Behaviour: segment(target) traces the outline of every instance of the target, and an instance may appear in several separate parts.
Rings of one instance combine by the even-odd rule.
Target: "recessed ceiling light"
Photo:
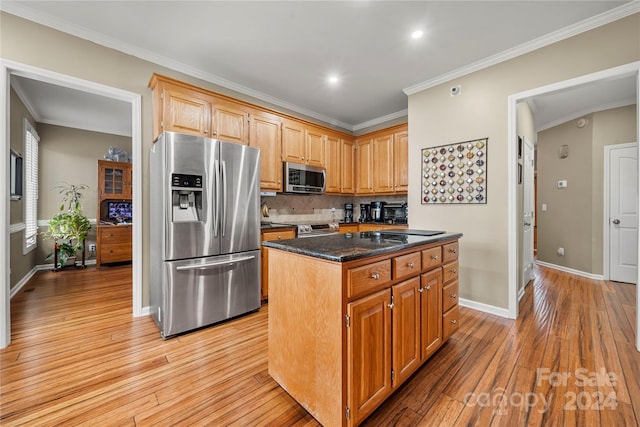
[[[423,35],[424,34],[422,30],[415,30],[417,31],[413,31],[411,35],[412,38],[415,39],[421,38]]]
[[[338,80],[339,80],[337,76],[333,75],[328,78],[329,83],[330,83],[334,84],[338,82]]]

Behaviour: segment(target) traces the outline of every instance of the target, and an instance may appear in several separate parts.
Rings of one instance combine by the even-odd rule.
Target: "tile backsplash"
[[[375,201],[382,201],[391,202],[408,200],[406,195],[370,196],[349,196],[327,195],[304,195],[278,194],[274,196],[261,196],[261,204],[267,203],[269,218],[262,217],[262,220],[276,223],[301,222],[319,222],[342,221],[344,217],[344,205],[351,202],[354,206],[354,221],[358,221],[360,210],[359,204]]]

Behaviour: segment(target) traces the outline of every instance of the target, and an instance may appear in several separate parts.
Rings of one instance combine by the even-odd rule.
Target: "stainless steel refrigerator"
[[[257,148],[165,131],[153,145],[150,156],[150,312],[165,338],[215,323],[256,310],[260,307],[260,198],[260,156]]]

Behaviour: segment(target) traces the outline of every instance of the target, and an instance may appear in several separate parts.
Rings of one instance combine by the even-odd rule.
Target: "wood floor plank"
[[[116,268],[37,273],[11,301],[12,344],[0,352],[0,425],[76,426],[218,425],[319,427],[318,423],[267,374],[267,336],[268,304],[250,315],[164,341],[150,317],[132,318],[130,266]],[[520,318],[511,320],[461,307],[460,329],[404,384],[361,425],[365,426],[588,426],[640,425],[640,354],[634,348],[635,285],[592,280],[537,266],[534,281],[527,286],[520,302]],[[600,376],[582,385],[575,374],[608,373],[616,377],[613,385]],[[601,408],[593,405],[599,393],[615,396],[615,407]],[[570,407],[572,396],[591,399],[590,408]],[[549,375],[572,375],[564,381],[552,382]],[[471,400],[482,396],[494,398],[488,401]]]

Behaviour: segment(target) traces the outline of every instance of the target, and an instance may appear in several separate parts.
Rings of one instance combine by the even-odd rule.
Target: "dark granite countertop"
[[[345,262],[398,251],[435,242],[460,238],[462,233],[439,232],[435,235],[427,235],[435,233],[427,230],[410,230],[389,230],[328,235],[324,236],[262,242],[263,246],[336,262]]]
[[[263,222],[261,222],[261,230],[275,230],[285,228],[297,228],[297,225],[279,223]]]

